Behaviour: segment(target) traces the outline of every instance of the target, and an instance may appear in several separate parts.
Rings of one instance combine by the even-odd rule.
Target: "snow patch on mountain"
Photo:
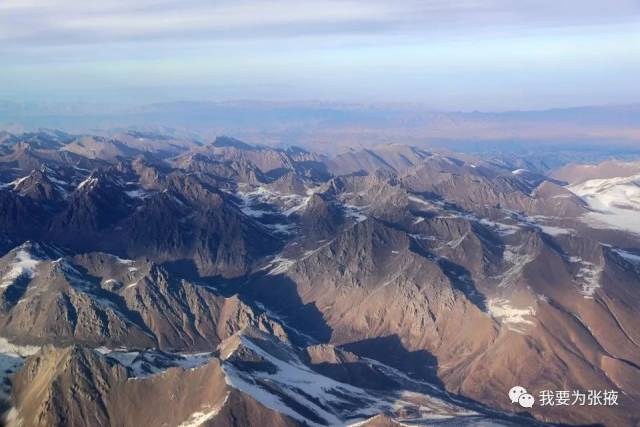
[[[580,293],[587,299],[592,299],[596,289],[601,287],[601,278],[603,271],[603,267],[599,266],[587,261],[580,261],[581,267],[576,275],[576,279],[581,287]]]
[[[255,219],[265,228],[271,233],[283,235],[292,235],[296,233],[297,228],[295,224],[289,222],[288,217],[304,208],[307,204],[311,196],[305,197],[295,194],[285,194],[277,192],[261,186],[248,191],[239,191],[234,194],[240,199],[239,209],[246,215]]]
[[[508,288],[514,285],[521,276],[525,267],[534,260],[536,255],[526,252],[526,249],[524,245],[516,246],[506,245],[503,254],[503,260],[509,267],[500,275],[496,277],[499,281],[498,287],[504,288]]]
[[[122,264],[129,265],[134,263],[134,261],[129,259],[124,259],[114,255],[113,257],[116,262],[120,264]]]
[[[530,318],[536,315],[535,309],[532,307],[520,308],[514,307],[509,300],[502,298],[495,298],[487,300],[487,306],[489,314],[509,329],[515,332],[522,333],[524,332],[524,327],[536,324]]]
[[[285,216],[289,216],[305,207],[314,191],[308,191],[307,197],[296,194],[284,194],[261,186],[248,191],[239,191],[234,194],[241,200],[240,208],[246,215],[257,218],[260,218],[266,215],[281,214]]]
[[[563,235],[570,235],[576,232],[575,231],[575,230],[567,228],[560,227],[547,225],[542,225],[538,224],[538,226],[543,232],[547,234],[555,237]]]
[[[192,414],[189,419],[180,424],[178,427],[197,427],[203,425],[207,421],[214,418],[224,406],[228,400],[229,394],[227,394],[222,402],[214,407],[210,407],[202,408],[204,412],[199,411]]]
[[[295,352],[285,344],[272,349],[272,343],[261,338],[255,339],[240,334],[236,347],[230,352],[222,356],[224,361],[222,365],[228,385],[250,395],[261,404],[311,426],[327,425],[336,426],[345,426],[364,420],[381,413],[413,413],[421,420],[438,420],[480,415],[478,413],[445,401],[437,397],[415,392],[377,392],[342,383],[317,373],[302,362]],[[262,362],[270,366],[270,369],[251,369],[247,371],[243,364],[235,364],[233,355],[240,347],[254,354]],[[420,404],[412,403],[420,400]]]
[[[358,223],[365,221],[368,217],[363,213],[369,206],[358,206],[347,204],[343,205],[345,215],[350,218],[354,219]]]
[[[149,196],[149,193],[141,189],[137,189],[135,190],[126,191],[124,192],[129,198],[134,199],[143,199]]]
[[[20,185],[23,182],[28,179],[31,175],[27,175],[29,176],[22,177],[15,180],[8,184],[8,186],[13,186],[14,189]]]
[[[640,175],[634,175],[629,177],[605,179],[596,179],[568,187],[570,191],[582,198],[589,206],[592,211],[582,218],[590,225],[597,228],[611,228],[629,231],[640,234]]]
[[[0,280],[0,288],[6,288],[14,284],[17,279],[24,277],[31,279],[35,274],[36,267],[42,261],[25,248],[21,248],[16,253],[14,262],[10,265],[10,269],[6,272],[5,272]]]
[[[133,379],[145,378],[163,372],[172,367],[178,367],[184,369],[193,369],[205,365],[214,357],[212,353],[203,352],[195,353],[169,353],[156,350],[136,351],[130,351],[126,349],[112,349],[105,347],[98,347],[96,351],[128,368],[131,374]]]
[[[80,183],[77,187],[78,190],[82,189],[86,187],[90,188],[98,183],[98,179],[92,176],[90,176]]]
[[[408,198],[410,201],[430,207],[434,205],[418,197],[409,195]]]
[[[558,218],[540,215],[528,216],[521,212],[517,212],[505,209],[511,220],[516,221],[519,227],[532,228],[551,236],[571,235],[576,233],[576,230],[571,228],[567,228],[556,225],[553,221]]]
[[[520,230],[519,226],[489,220],[485,219],[478,219],[474,218],[481,224],[491,229],[498,234],[502,236],[508,236],[516,233]]]
[[[276,256],[267,266],[269,270],[267,274],[270,275],[274,275],[283,274],[297,262],[296,260],[285,258],[280,256]]]

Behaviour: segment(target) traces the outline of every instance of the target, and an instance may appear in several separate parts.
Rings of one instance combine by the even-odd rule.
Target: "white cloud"
[[[283,0],[0,0],[0,62],[1,99],[50,99],[123,98],[167,99],[236,98],[301,99],[332,98],[424,101],[448,108],[504,108],[502,104],[511,98],[509,108],[637,101],[637,82],[640,3],[633,0]]]
[[[470,33],[498,28],[536,28],[612,24],[637,20],[640,15],[640,4],[630,0],[582,0],[557,1],[553,0],[521,0],[517,2],[505,0],[460,0],[456,1],[426,0],[385,1],[381,0],[302,0],[244,1],[166,0],[162,1],[140,0],[135,1],[113,0],[90,2],[75,0],[3,0],[0,4],[0,41],[5,47],[55,44],[66,45],[123,41],[135,43],[138,39],[159,38],[189,39],[267,37],[291,37],[309,34],[358,34],[415,32],[420,33]]]

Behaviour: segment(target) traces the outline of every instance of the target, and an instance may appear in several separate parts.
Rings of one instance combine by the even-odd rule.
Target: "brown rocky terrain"
[[[297,148],[282,149],[257,146],[226,137],[207,144],[133,133],[110,139],[47,132],[3,137],[0,147],[0,351],[13,407],[6,419],[18,425],[102,425],[265,425],[425,425],[484,425],[534,425],[541,423],[632,425],[640,422],[639,368],[640,236],[614,221],[595,223],[602,202],[617,219],[635,211],[634,179],[600,182],[596,188],[580,179],[609,180],[611,167],[569,167],[552,177],[487,159],[396,145],[349,152],[330,158]],[[619,393],[618,406],[521,407],[511,403],[506,392],[514,385],[525,386],[536,398],[542,390],[613,390]],[[156,151],[146,139],[159,141]]]

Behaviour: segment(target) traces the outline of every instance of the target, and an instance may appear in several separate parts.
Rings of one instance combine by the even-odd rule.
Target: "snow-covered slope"
[[[568,187],[571,191],[584,199],[592,210],[585,218],[590,224],[599,228],[615,228],[640,233],[640,175],[634,175],[629,177],[591,180]]]
[[[366,367],[390,383],[397,384],[401,387],[382,390],[371,390],[341,382],[323,375],[311,368],[292,346],[254,329],[247,329],[221,343],[219,350],[228,385],[247,394],[266,407],[288,416],[304,425],[315,426],[345,426],[358,423],[380,414],[392,415],[394,419],[414,425],[430,425],[434,423],[450,425],[465,425],[472,420],[475,426],[486,422],[496,426],[526,425],[528,420],[489,411],[473,402],[459,399],[429,383],[413,380],[393,368],[369,359],[362,359],[362,368]]]

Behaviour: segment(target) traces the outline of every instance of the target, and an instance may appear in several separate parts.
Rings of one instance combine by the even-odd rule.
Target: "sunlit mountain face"
[[[299,147],[275,148],[223,137],[210,141],[168,134],[127,131],[107,137],[43,131],[2,136],[0,163],[0,339],[6,421],[11,425],[86,425],[86,414],[92,414],[92,425],[265,425],[428,425],[515,425],[576,424],[633,425],[640,415],[637,336],[640,295],[640,250],[637,161],[540,167],[511,153],[475,155],[395,144],[326,156]],[[604,390],[617,393],[617,405],[540,405],[540,394],[547,390]],[[509,390],[520,385],[536,400],[532,405],[511,402]]]

